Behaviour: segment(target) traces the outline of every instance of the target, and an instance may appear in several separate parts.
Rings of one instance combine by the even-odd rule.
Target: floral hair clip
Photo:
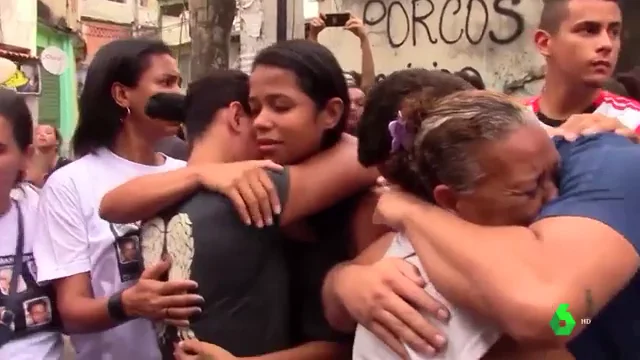
[[[389,123],[388,128],[390,134],[392,138],[391,153],[394,153],[398,151],[402,148],[407,151],[410,150],[412,140],[409,132],[407,128],[407,124],[400,111],[398,111],[397,117]]]

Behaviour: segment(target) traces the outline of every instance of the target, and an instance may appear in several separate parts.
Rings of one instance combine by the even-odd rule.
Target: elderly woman
[[[430,280],[425,291],[449,307],[450,322],[436,325],[447,340],[446,350],[440,354],[421,355],[408,351],[411,358],[455,359],[540,358],[547,349],[567,348],[576,357],[604,358],[613,354],[638,354],[631,336],[636,316],[621,317],[625,313],[636,314],[632,305],[638,298],[636,293],[640,226],[627,220],[625,214],[640,212],[640,198],[633,185],[640,173],[632,163],[640,154],[640,149],[625,138],[610,134],[585,137],[573,142],[557,141],[555,148],[533,114],[503,95],[480,91],[462,92],[437,100],[426,91],[407,96],[393,125],[392,156],[386,159],[369,158],[369,165],[382,162],[382,172],[405,192],[393,190],[382,195],[377,210],[377,220],[399,230],[391,246],[373,246],[367,256],[376,259],[386,250],[387,255],[404,258],[417,264],[424,280]],[[370,267],[338,266],[328,277],[325,286],[325,307],[334,324],[342,322],[347,308],[354,317],[367,318],[353,310],[362,310],[364,295],[358,280]],[[361,328],[353,351],[358,358],[393,358],[380,350],[383,344]],[[558,324],[554,330],[562,336],[556,336],[549,324],[560,304],[569,304],[576,326]],[[395,315],[385,310],[388,302],[380,296],[370,311],[390,318]],[[374,314],[363,325],[383,334]],[[586,330],[579,319],[590,319],[600,312]],[[534,354],[518,344],[537,344]],[[553,356],[571,358],[569,353],[559,350]],[[559,319],[572,324],[566,314],[561,312]],[[421,332],[413,326],[414,332],[407,340]],[[396,287],[395,293],[408,293]]]

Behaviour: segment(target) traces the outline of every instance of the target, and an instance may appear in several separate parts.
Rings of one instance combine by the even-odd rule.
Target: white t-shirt
[[[62,335],[57,332],[43,331],[15,339],[0,347],[0,359],[23,360],[58,360],[62,357],[63,348]],[[26,185],[12,193],[12,197],[19,202],[23,215],[24,246],[23,259],[26,264],[22,270],[31,272],[32,277],[36,278],[32,249],[35,237],[37,218],[38,193],[30,186]],[[2,272],[2,279],[0,279],[0,291],[4,292],[8,291],[9,279],[13,269],[13,258],[15,254],[18,231],[18,212],[13,204],[11,209],[0,218],[0,272]],[[26,291],[30,283],[20,276],[17,283],[18,292]],[[0,315],[5,311],[0,307]],[[0,316],[1,322],[3,317]]]
[[[107,149],[100,149],[94,154],[89,154],[54,172],[43,187],[38,213],[39,221],[38,232],[39,238],[34,247],[39,282],[67,277],[77,274],[90,272],[93,291],[96,297],[109,296],[134,284],[142,269],[139,248],[139,224],[112,224],[99,217],[99,206],[102,198],[108,191],[138,176],[167,171],[183,167],[185,162],[167,157],[165,164],[160,166],[149,166],[135,163],[119,157]],[[86,334],[71,334],[71,340],[77,352],[77,360],[119,359],[156,360],[160,358],[156,337],[151,322],[145,319],[136,319],[102,332]]]
[[[416,266],[427,283],[425,291],[434,298],[438,300],[449,309],[451,315],[449,323],[445,324],[436,319],[426,315],[431,321],[445,336],[448,342],[445,351],[433,356],[429,356],[418,354],[405,345],[411,360],[474,360],[481,359],[497,341],[502,334],[493,324],[450,303],[439,293],[430,282],[409,240],[400,234],[397,234],[384,257],[397,257],[402,258]],[[356,331],[353,349],[353,360],[392,360],[401,359],[396,354],[372,333],[359,324]]]

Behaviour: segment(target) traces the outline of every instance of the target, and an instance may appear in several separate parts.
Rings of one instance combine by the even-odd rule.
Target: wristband
[[[111,318],[112,319],[118,322],[127,322],[131,318],[126,314],[122,300],[122,293],[123,292],[119,291],[110,296],[107,303],[108,313]]]

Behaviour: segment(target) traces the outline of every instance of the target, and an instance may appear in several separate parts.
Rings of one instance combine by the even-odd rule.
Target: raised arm
[[[362,53],[361,68],[361,81],[359,87],[366,93],[375,83],[375,65],[370,42],[367,36],[365,28],[362,19],[361,19],[351,14],[351,19],[345,24],[345,29],[350,31],[359,38]]]

